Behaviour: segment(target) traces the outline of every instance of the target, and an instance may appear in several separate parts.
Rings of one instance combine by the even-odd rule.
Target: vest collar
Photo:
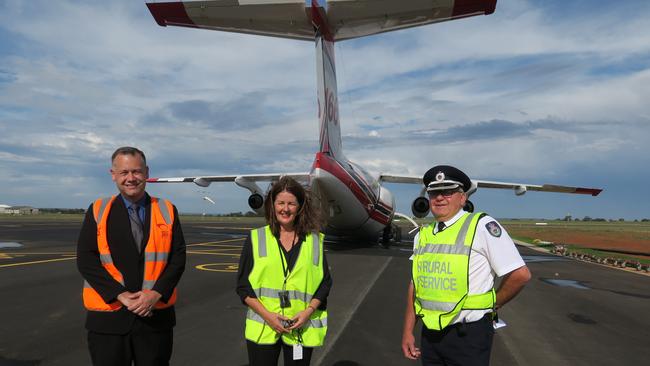
[[[445,225],[445,227],[449,227],[450,226],[460,219],[463,215],[467,213],[467,212],[461,209],[452,218],[446,221],[444,221]],[[437,225],[434,225],[434,234],[438,232],[437,227]]]

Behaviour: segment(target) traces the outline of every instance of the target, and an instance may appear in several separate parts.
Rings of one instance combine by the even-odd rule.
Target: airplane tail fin
[[[335,64],[334,55],[334,42],[327,40],[323,35],[317,35],[316,40],[318,95],[318,113],[320,129],[319,142],[319,151],[341,158],[343,157],[340,127]]]

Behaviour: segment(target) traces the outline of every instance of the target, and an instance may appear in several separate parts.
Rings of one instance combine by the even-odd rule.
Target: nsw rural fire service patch
[[[486,228],[491,235],[498,238],[499,237],[501,236],[502,231],[499,225],[494,221],[491,221],[485,225]]]

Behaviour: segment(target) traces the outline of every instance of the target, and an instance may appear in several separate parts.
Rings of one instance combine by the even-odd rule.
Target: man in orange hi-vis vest
[[[96,199],[88,208],[80,233],[77,250],[77,266],[85,281],[82,290],[83,304],[87,310],[86,327],[88,331],[88,345],[93,365],[150,365],[168,365],[172,352],[175,317],[174,305],[178,296],[176,287],[184,270],[186,257],[184,239],[176,208],[167,200],[149,196],[145,191],[148,169],[144,152],[132,147],[120,147],[113,153],[110,172],[120,194]]]

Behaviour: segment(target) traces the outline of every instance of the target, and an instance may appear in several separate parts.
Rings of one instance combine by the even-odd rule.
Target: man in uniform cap
[[[422,179],[429,196],[431,211],[435,218],[435,222],[420,229],[414,240],[412,279],[409,285],[402,340],[402,349],[406,358],[415,359],[422,357],[423,365],[489,365],[493,331],[493,326],[496,310],[513,298],[532,277],[529,271],[508,234],[495,219],[483,213],[470,213],[463,210],[467,199],[467,192],[472,186],[470,178],[459,169],[446,165],[438,165],[426,172]],[[423,319],[421,349],[416,347],[413,330],[418,318]],[[494,289],[494,276],[504,277],[498,289]]]

